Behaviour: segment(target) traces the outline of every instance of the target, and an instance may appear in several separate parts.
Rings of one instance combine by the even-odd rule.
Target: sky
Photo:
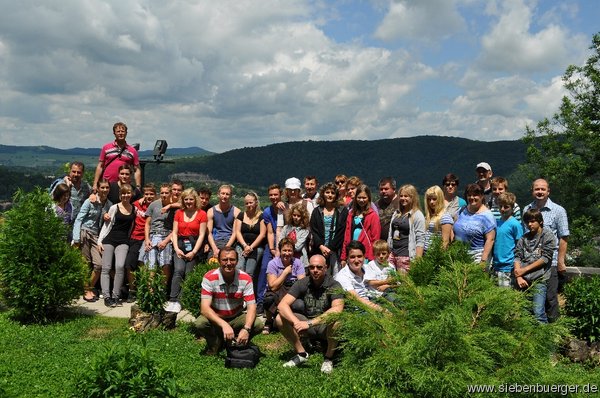
[[[262,0],[108,0],[0,0],[0,145],[46,145],[60,148],[99,147],[112,140],[112,125],[120,120],[129,126],[128,143],[141,143],[141,149],[151,149],[157,139],[166,139],[170,148],[197,146],[214,152],[300,140],[380,139],[424,135],[453,136],[488,141],[522,138],[526,127],[554,114],[565,92],[561,78],[568,64],[582,65],[589,56],[592,36],[599,31],[600,9],[595,0]]]

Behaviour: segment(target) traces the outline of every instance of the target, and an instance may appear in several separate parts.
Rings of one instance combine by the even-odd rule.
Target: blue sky
[[[217,152],[242,147],[298,140],[380,139],[428,134],[456,136],[486,141],[521,138],[526,127],[555,112],[565,92],[560,78],[568,65],[586,62],[592,35],[598,31],[599,9],[595,1],[467,0],[263,0],[179,1],[131,0],[111,1],[51,0],[0,1],[0,145],[47,145],[61,148],[98,147],[111,139],[111,125],[122,120],[130,126],[129,142],[140,142],[143,149],[150,149],[156,139],[167,139],[170,147],[198,146]]]

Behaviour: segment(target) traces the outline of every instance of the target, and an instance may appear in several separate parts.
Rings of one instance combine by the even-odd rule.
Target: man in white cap
[[[486,162],[479,162],[476,167],[476,172],[478,180],[475,182],[483,189],[484,193],[484,203],[489,203],[492,195],[492,190],[491,179],[493,175],[491,166]]]

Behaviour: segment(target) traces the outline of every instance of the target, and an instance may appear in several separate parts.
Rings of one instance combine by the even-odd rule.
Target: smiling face
[[[188,195],[183,198],[183,203],[185,208],[188,209],[195,209],[196,207],[196,198],[192,195]]]
[[[279,189],[275,188],[268,191],[268,193],[269,199],[272,205],[276,205],[277,203],[281,201],[281,193]]]
[[[119,171],[119,175],[118,177],[121,184],[130,184],[131,182],[131,171],[129,168],[125,168]]]
[[[179,184],[175,183],[173,183],[170,189],[171,197],[171,202],[173,202],[173,203],[178,201],[183,191],[183,186]]]
[[[541,179],[534,181],[532,188],[532,192],[534,199],[541,202],[545,201],[548,199],[550,191],[547,181],[543,180],[544,179]]]
[[[125,204],[126,203],[130,203],[131,197],[132,197],[132,193],[131,190],[122,190],[120,193],[120,195],[121,203]]]
[[[114,129],[114,131],[113,131],[116,141],[119,142],[125,141],[127,135],[127,131],[125,127],[121,125],[117,125]]]
[[[347,264],[350,268],[353,273],[358,275],[362,275],[362,267],[364,263],[364,258],[365,260],[364,253],[359,249],[351,249],[348,253],[347,260]]]
[[[245,207],[247,212],[252,213],[256,211],[257,207],[257,202],[256,198],[252,195],[246,195],[244,199],[245,201]]]
[[[505,184],[501,183],[497,183],[492,185],[492,192],[494,197],[497,197],[502,193],[506,192],[506,188]]]
[[[107,197],[110,190],[110,184],[107,182],[103,182],[99,184],[98,189],[98,193],[101,200],[102,201],[104,201]]]
[[[155,200],[156,194],[154,190],[150,189],[145,189],[144,192],[144,199],[145,203],[150,203]]]
[[[293,246],[288,244],[284,244],[281,248],[280,250],[280,254],[281,260],[284,264],[290,264],[293,258]]]
[[[336,193],[334,190],[330,189],[326,189],[323,193],[323,198],[326,204],[330,203],[334,203],[336,200]]]
[[[304,184],[305,191],[306,195],[312,198],[316,193],[316,184],[317,184],[315,179],[305,179]]]
[[[367,209],[369,200],[368,195],[364,192],[362,192],[357,195],[356,195],[355,199],[357,204],[360,209],[365,210]]]
[[[309,260],[308,271],[309,269],[310,276],[314,282],[318,285],[324,280],[326,274],[327,268],[325,258],[319,255],[313,255]]]
[[[77,185],[81,182],[83,174],[83,169],[81,166],[77,165],[72,165],[70,169],[69,175],[71,182]]]
[[[469,212],[473,213],[479,210],[483,203],[483,196],[478,194],[473,193],[469,193],[466,198],[468,206]]]
[[[219,253],[219,262],[222,275],[226,280],[230,280],[234,277],[238,260],[237,258],[237,254],[235,250],[224,250],[222,249]]]
[[[398,195],[398,200],[399,204],[402,209],[409,210],[411,209],[413,205],[411,196],[405,191],[400,191]]]

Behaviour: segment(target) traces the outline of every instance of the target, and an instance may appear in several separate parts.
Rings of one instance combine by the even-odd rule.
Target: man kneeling
[[[289,361],[285,363],[283,367],[292,367],[297,366],[308,361],[308,355],[301,341],[301,337],[327,339],[327,347],[324,361],[320,370],[324,373],[331,373],[333,369],[332,359],[338,342],[332,337],[338,323],[326,324],[323,318],[326,314],[342,312],[344,305],[343,294],[341,285],[328,275],[326,261],[322,255],[313,255],[309,261],[309,277],[297,281],[283,298],[278,306],[279,314],[274,322],[287,340],[293,345],[296,355]],[[292,306],[296,300],[302,301],[305,309],[304,314],[293,312]]]
[[[197,333],[206,339],[207,344],[205,354],[212,355],[218,353],[222,347],[224,341],[229,342],[235,341],[239,345],[246,345],[254,335],[262,332],[263,322],[256,318],[256,306],[251,275],[236,269],[236,265],[238,261],[237,252],[233,248],[226,246],[219,251],[219,258],[220,268],[207,272],[202,281],[201,304],[201,315],[197,319],[195,323]],[[243,305],[245,301],[247,312],[243,314]]]

